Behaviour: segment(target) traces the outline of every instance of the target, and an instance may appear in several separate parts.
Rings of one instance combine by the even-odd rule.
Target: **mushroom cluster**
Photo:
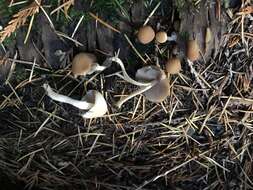
[[[147,44],[151,42],[155,39],[157,43],[165,43],[167,41],[168,37],[166,32],[164,31],[160,31],[156,33],[155,32],[153,28],[151,26],[147,25],[145,26],[144,26],[140,28],[139,28],[138,32],[137,37],[140,43],[145,44]]]
[[[119,100],[116,105],[119,109],[125,102],[139,94],[143,94],[147,100],[157,103],[164,101],[170,94],[170,75],[179,74],[181,70],[181,60],[177,57],[170,57],[165,64],[165,72],[158,66],[151,65],[149,66],[145,66],[137,70],[134,80],[127,73],[123,62],[116,56],[108,58],[102,65],[97,64],[97,59],[95,55],[90,53],[79,53],[73,58],[71,71],[74,77],[85,76],[97,72],[101,72],[111,65],[112,62],[116,62],[120,66],[122,73],[114,73],[119,77],[130,83],[139,87],[138,89],[127,96]],[[81,116],[84,118],[94,118],[103,116],[108,110],[106,101],[100,92],[93,90],[89,90],[81,100],[76,100],[64,95],[55,92],[48,84],[44,84],[43,86],[48,96],[53,100],[69,104],[80,109],[87,111]],[[168,37],[166,31],[158,31],[157,34],[151,26],[146,25],[140,28],[137,35],[139,42],[143,44],[147,44],[151,42],[155,39],[156,43],[161,44],[170,41],[177,41],[177,35],[172,33],[172,35]],[[192,65],[193,62],[199,59],[200,55],[200,50],[196,40],[189,40],[186,44],[186,57],[192,72],[196,77],[197,81],[200,81]],[[209,43],[211,39],[211,33],[210,28],[206,28],[205,43]]]
[[[155,39],[155,40],[158,44],[162,44],[168,41],[176,41],[177,37],[178,36],[174,33],[171,34],[171,36],[168,36],[166,32],[162,30],[156,33],[152,27],[148,25],[147,25],[140,27],[137,34],[137,38],[139,42],[145,45],[151,42]]]

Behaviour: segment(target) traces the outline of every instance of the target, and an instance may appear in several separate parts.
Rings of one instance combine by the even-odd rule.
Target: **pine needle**
[[[63,4],[62,4],[51,12],[50,15],[51,15],[63,8],[65,16],[66,18],[68,15],[68,11],[71,6],[74,5],[74,0],[62,0]]]

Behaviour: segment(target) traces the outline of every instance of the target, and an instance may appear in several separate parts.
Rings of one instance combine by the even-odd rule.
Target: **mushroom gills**
[[[170,82],[168,78],[166,78],[158,82],[153,86],[149,89],[143,93],[147,100],[158,103],[164,101],[170,94]]]
[[[93,90],[89,90],[86,94],[82,100],[92,103],[93,103],[93,107],[91,107],[88,111],[83,114],[82,115],[83,118],[92,118],[101,117],[106,114],[107,110],[108,112],[108,107],[106,101],[101,93],[97,91]]]

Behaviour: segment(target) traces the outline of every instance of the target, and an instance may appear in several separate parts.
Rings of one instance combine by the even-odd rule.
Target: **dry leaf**
[[[234,37],[230,37],[228,43],[228,47],[231,48],[237,44],[240,40],[240,37],[238,36],[232,36]]]
[[[250,14],[252,14],[253,12],[253,6],[248,6],[243,8],[242,9],[241,7],[240,12],[237,13],[237,15]]]
[[[64,6],[64,13],[67,18],[69,7],[70,9],[71,5],[74,5],[74,0],[63,0]]]
[[[26,8],[13,15],[13,17],[11,21],[10,20],[8,24],[0,33],[0,42],[2,42],[20,27],[25,24],[26,21],[29,16],[32,16],[39,12],[39,8],[41,1],[42,0],[38,0],[36,1],[40,4],[38,5],[35,1],[32,3]]]
[[[0,57],[0,65],[6,64],[8,60],[7,56],[3,56],[5,57]]]

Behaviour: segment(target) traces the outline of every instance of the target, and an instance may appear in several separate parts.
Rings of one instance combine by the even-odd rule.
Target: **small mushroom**
[[[205,37],[205,42],[206,44],[210,42],[212,38],[212,33],[210,27],[208,27],[206,28]]]
[[[169,80],[166,76],[163,70],[156,66],[146,66],[138,70],[137,71],[136,76],[135,76],[138,81],[142,81],[149,82],[153,81],[153,84],[150,89],[148,89],[144,92],[143,93],[146,98],[147,99],[152,102],[156,102],[156,103],[164,101],[166,98],[170,93],[170,87]]]
[[[143,44],[147,44],[151,42],[155,37],[155,32],[151,26],[146,25],[146,26],[141,27],[138,32],[137,37],[139,41]]]
[[[169,96],[170,92],[170,82],[168,78],[166,78],[162,80],[153,85],[152,88],[149,89],[143,93],[147,100],[158,103],[163,101]]]
[[[81,110],[86,110],[88,111],[81,115],[84,118],[92,118],[101,117],[107,112],[108,108],[107,109],[107,104],[103,96],[100,92],[93,90],[89,90],[86,94],[82,99],[83,100],[76,100],[64,95],[57,93],[54,91],[52,89],[48,84],[44,84],[43,86],[48,96],[52,99],[60,102],[69,104],[80,109]]]
[[[159,31],[158,33],[157,31],[155,38],[157,42],[161,44],[166,42],[168,39],[167,33],[164,31]]]
[[[136,71],[136,77],[137,81],[129,77],[125,70],[124,65],[120,59],[115,57],[114,57],[110,60],[114,61],[120,65],[123,72],[123,76],[119,74],[116,75],[130,83],[140,87],[139,89],[133,92],[127,96],[119,100],[116,104],[116,106],[120,108],[124,103],[135,96],[143,93],[143,94],[149,101],[154,102],[161,102],[165,100],[166,98],[170,93],[170,86],[169,81],[165,74],[163,70],[156,66],[146,66]]]
[[[199,50],[200,52],[199,46],[196,40],[190,40],[187,42],[187,46],[186,49],[187,47],[186,54],[187,58],[191,61],[192,61],[192,62],[197,60],[198,58],[199,60],[200,55]]]
[[[180,72],[181,68],[181,62],[179,58],[173,57],[175,58],[169,58],[166,63],[166,70],[168,74],[178,74]]]
[[[74,76],[75,77],[80,76],[84,76],[88,74],[91,74],[96,71],[102,71],[107,68],[105,66],[101,66],[96,62],[97,60],[95,55],[90,53],[80,53],[76,55],[75,56],[72,62],[72,72]]]

